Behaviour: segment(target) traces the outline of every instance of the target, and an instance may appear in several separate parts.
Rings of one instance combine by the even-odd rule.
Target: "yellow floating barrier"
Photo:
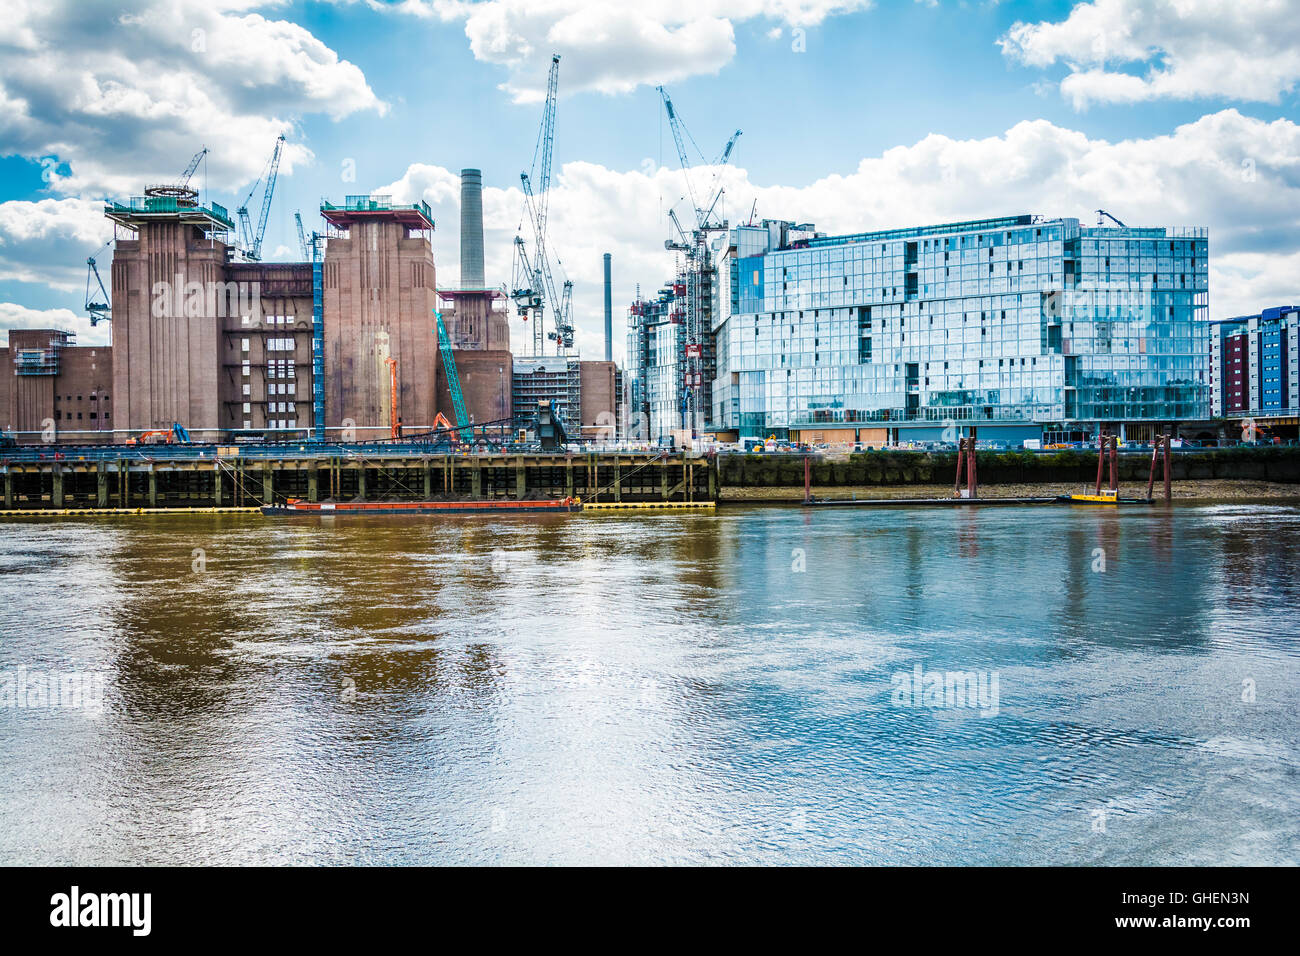
[[[174,508],[105,508],[83,509],[26,509],[0,510],[0,518],[18,517],[65,516],[113,516],[136,515],[189,514],[253,514],[261,512],[259,507],[178,507]]]
[[[649,510],[714,510],[717,502],[709,501],[707,502],[611,502],[591,503],[583,502],[582,511]]]

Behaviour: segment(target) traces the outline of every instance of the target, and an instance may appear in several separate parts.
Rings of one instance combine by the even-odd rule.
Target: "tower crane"
[[[690,239],[686,233],[676,215],[674,210],[670,208],[668,214],[671,222],[680,238],[680,242],[671,238],[667,239],[664,244],[666,250],[673,251],[689,251],[691,247]]]
[[[285,137],[282,133],[276,140],[273,153],[264,172],[254,183],[244,201],[237,210],[237,214],[247,257],[253,260],[259,260],[278,172]],[[255,191],[264,178],[266,180],[256,234],[252,231],[248,207]]]
[[[200,151],[195,154],[177,184],[179,187],[188,188],[189,182],[201,161],[210,152],[205,145]]]
[[[697,195],[691,181],[691,158],[686,145],[688,140],[703,160],[704,155],[682,121],[666,89],[660,85],[658,90],[662,98],[694,216],[693,228],[688,235],[673,210],[669,210],[669,217],[680,241],[670,237],[665,243],[665,249],[685,252],[685,345],[681,403],[682,427],[694,429],[704,423],[701,414],[704,403],[701,391],[705,376],[704,344],[711,327],[712,297],[712,252],[709,245],[709,233],[728,229],[726,221],[717,219],[714,214],[723,193],[722,175],[742,131],[738,129],[733,133],[712,165],[712,176],[705,194]]]
[[[434,310],[436,324],[439,350],[456,420],[459,437],[466,442],[472,439],[473,430],[467,411],[455,361],[453,348],[445,326],[441,312]]]
[[[110,298],[97,268],[96,258],[114,243],[110,240],[87,259],[87,277],[85,301],[84,308],[88,315],[92,326],[97,325],[99,321],[111,318],[111,307]],[[94,293],[96,284],[103,301],[98,301]]]
[[[1098,226],[1104,225],[1106,218],[1110,220],[1117,226],[1121,228],[1127,228],[1125,224],[1114,216],[1102,209],[1095,210],[1098,214]]]
[[[312,258],[311,253],[311,249],[307,239],[300,211],[295,211],[294,216],[301,253],[304,261],[308,261]]]
[[[530,221],[533,233],[533,254],[529,257],[522,237],[516,236],[515,289],[512,297],[525,320],[532,314],[535,324],[533,328],[534,353],[539,356],[544,352],[542,317],[548,303],[553,315],[553,330],[546,336],[556,343],[557,354],[563,355],[572,346],[574,335],[571,311],[571,282],[564,280],[568,293],[562,298],[557,292],[547,245],[547,231],[560,55],[553,54],[548,77],[546,100],[534,160],[539,175],[535,184],[528,173],[521,173],[521,183],[524,195],[524,213]]]
[[[743,132],[739,129],[734,132],[713,164],[714,172],[708,195],[708,205],[704,206],[697,199],[689,174],[692,164],[686,145],[687,138],[703,160],[704,155],[683,123],[667,91],[662,85],[656,88],[661,95],[686,184],[687,192],[696,218],[695,229],[722,228],[710,224],[709,220],[722,192],[720,183],[722,168],[728,161],[737,141]]]

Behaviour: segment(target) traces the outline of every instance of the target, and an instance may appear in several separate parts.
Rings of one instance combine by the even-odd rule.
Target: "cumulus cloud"
[[[86,258],[112,237],[112,225],[103,217],[103,203],[93,200],[75,198],[51,199],[35,201],[9,201],[0,203],[0,279],[43,284],[63,292],[85,292]],[[106,258],[100,267],[107,285]]]
[[[756,200],[758,216],[815,223],[821,232],[840,233],[1024,213],[1077,217],[1090,226],[1101,206],[1133,225],[1206,225],[1211,229],[1211,316],[1221,318],[1300,298],[1300,234],[1300,126],[1290,120],[1260,121],[1226,109],[1156,137],[1111,142],[1042,121],[1021,122],[994,138],[959,140],[936,134],[863,160],[853,172],[828,175],[801,188],[753,183],[742,167],[723,170],[725,214],[734,222],[746,218]],[[662,247],[669,230],[665,209],[675,203],[679,217],[690,221],[681,172],[667,169],[617,171],[588,163],[568,163],[556,175],[550,202],[550,245],[575,283],[574,303],[579,345],[587,355],[602,349],[601,254],[613,253],[616,307],[621,318],[638,282],[647,294],[671,275],[673,259]],[[427,200],[442,226],[434,242],[440,287],[455,286],[458,260],[458,177],[442,167],[416,164],[398,181],[380,189],[400,201]],[[512,275],[513,239],[521,222],[522,196],[518,187],[484,189],[486,264],[489,284],[508,284]],[[525,327],[516,319],[512,325],[517,350],[526,350]],[[621,331],[614,346],[622,351]]]
[[[63,308],[39,310],[8,302],[0,302],[0,345],[8,345],[8,331],[12,329],[58,329],[74,332],[77,336],[76,345],[107,345],[109,337],[108,323],[104,322],[92,328],[87,317]]]
[[[150,181],[173,181],[202,143],[213,147],[205,170],[212,188],[233,190],[259,175],[276,136],[292,132],[296,116],[321,112],[336,119],[361,111],[385,111],[360,71],[299,25],[249,12],[252,0],[100,0],[96,2],[17,0],[6,5],[8,40],[0,46],[0,154],[58,158],[49,187],[62,194],[125,194]],[[281,162],[285,175],[312,156],[305,146],[289,142]]]
[[[697,74],[715,74],[735,56],[735,23],[759,18],[801,27],[819,24],[830,16],[868,8],[872,0],[699,0],[687,4],[677,0],[643,0],[618,4],[602,0],[489,0],[473,3],[450,0],[403,0],[393,3],[371,0],[371,5],[448,22],[463,21],[472,52],[478,60],[507,67],[510,75],[502,86],[517,103],[544,100],[551,53],[559,53],[563,61],[563,92],[595,91],[612,94],[629,92],[644,84],[670,83]]]
[[[1095,0],[1075,5],[1064,21],[1016,22],[998,42],[1005,56],[1029,66],[1047,67],[1062,61],[1069,71],[1060,84],[1061,91],[1079,110],[1091,103],[1129,103],[1157,99],[1225,98],[1229,100],[1276,103],[1300,83],[1300,22],[1294,0]]]

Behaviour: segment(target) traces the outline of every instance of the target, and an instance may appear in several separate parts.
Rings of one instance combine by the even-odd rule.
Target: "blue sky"
[[[265,247],[272,257],[296,258],[293,210],[311,220],[319,198],[382,190],[402,201],[430,200],[439,222],[435,250],[442,284],[456,281],[455,174],[465,165],[485,171],[489,282],[509,282],[510,245],[519,217],[518,173],[531,164],[550,52],[561,52],[552,245],[575,281],[581,347],[597,349],[600,251],[615,253],[616,302],[663,280],[672,268],[664,211],[685,192],[655,84],[665,83],[692,134],[711,158],[736,127],[745,130],[725,177],[728,214],[798,219],[835,231],[1024,212],[1092,218],[1099,204],[1135,224],[1210,225],[1212,232],[1211,314],[1231,314],[1298,298],[1300,191],[1298,20],[1281,0],[1094,0],[1090,2],[859,2],[855,0],[702,0],[697,4],[422,0],[259,3],[254,0],[99,0],[19,6],[13,42],[0,51],[0,190],[0,328],[46,323],[75,328],[85,342],[104,338],[80,317],[86,257],[108,233],[96,201],[137,192],[147,182],[176,176],[200,144],[213,149],[205,180],[211,199],[237,207],[282,130],[292,145],[277,190]]]

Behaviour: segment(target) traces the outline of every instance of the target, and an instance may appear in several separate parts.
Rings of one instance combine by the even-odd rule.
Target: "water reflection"
[[[543,516],[439,522],[368,518],[268,524],[257,518],[188,516],[0,526],[0,669],[97,669],[107,675],[106,712],[98,721],[66,710],[0,710],[0,859],[9,862],[817,862],[1296,862],[1298,629],[1294,617],[1300,510],[1279,506],[1228,505],[1141,511],[1041,508],[834,510],[731,508],[714,515]],[[959,709],[897,706],[890,675],[919,665],[931,671],[998,672],[1002,698],[995,718]],[[1251,703],[1241,698],[1245,678],[1261,690]]]

